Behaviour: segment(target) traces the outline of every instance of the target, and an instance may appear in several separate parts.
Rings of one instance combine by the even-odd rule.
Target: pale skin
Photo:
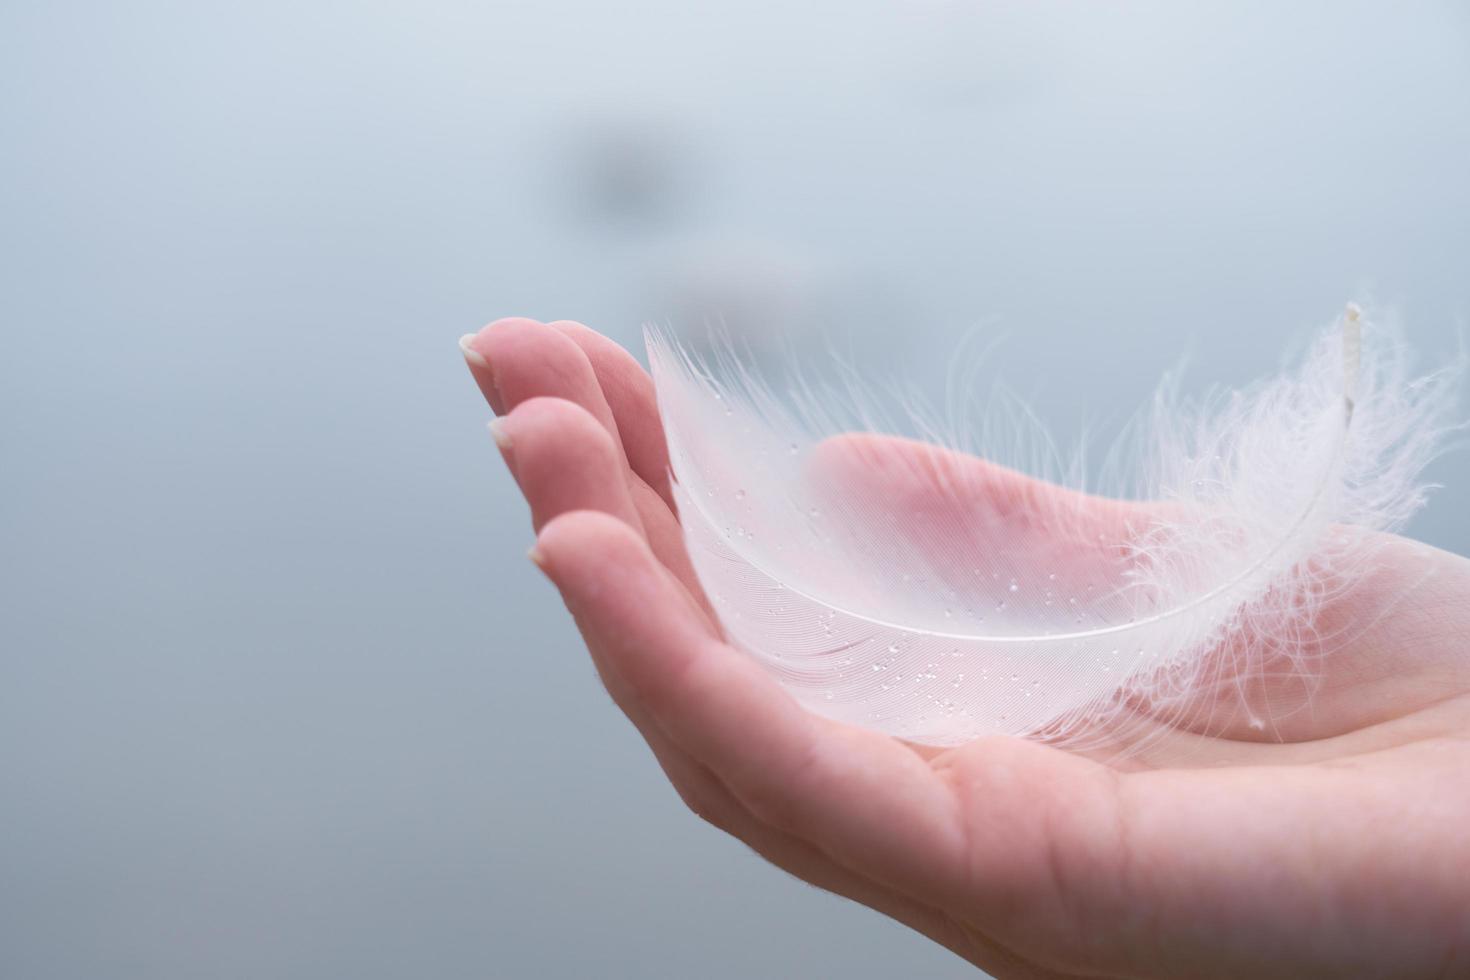
[[[1291,703],[1262,728],[1259,713],[1221,709],[1193,712],[1184,728],[1157,727],[1122,750],[1077,752],[1031,739],[990,737],[941,752],[822,719],[803,709],[753,661],[724,642],[692,572],[669,488],[668,458],[650,379],[630,354],[580,323],[500,319],[462,342],[473,376],[497,416],[496,441],[527,502],[537,537],[530,556],[560,592],[613,699],[641,733],[688,808],[791,874],[889,915],[998,977],[1470,977],[1470,560],[1398,537],[1383,542],[1367,575],[1321,609],[1317,628],[1336,641],[1306,688],[1300,675],[1264,676],[1249,693],[1264,705]],[[846,437],[825,448],[860,464],[868,437]],[[908,470],[908,484],[884,489],[921,503],[928,487]],[[983,462],[955,456],[944,465],[983,468]]]

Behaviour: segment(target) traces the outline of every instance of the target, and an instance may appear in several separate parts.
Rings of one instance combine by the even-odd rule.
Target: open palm
[[[1470,561],[1401,538],[1385,542],[1369,575],[1322,609],[1319,631],[1349,638],[1323,659],[1309,693],[1295,676],[1256,679],[1258,703],[1287,706],[1262,722],[1228,707],[1191,713],[1189,722],[1091,756],[1026,739],[992,737],[938,752],[808,714],[753,661],[725,643],[694,579],[669,489],[668,458],[650,379],[628,352],[580,324],[509,319],[462,341],[473,375],[497,416],[496,439],[528,503],[538,536],[532,556],[561,591],[609,692],[643,735],[689,808],[792,874],[892,916],[1000,977],[1470,976]],[[927,487],[912,481],[884,491],[918,498]],[[859,462],[864,438],[846,438]],[[955,456],[949,466],[985,465]]]

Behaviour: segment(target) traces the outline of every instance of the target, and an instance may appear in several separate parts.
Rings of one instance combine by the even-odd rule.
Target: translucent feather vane
[[[671,458],[676,501],[693,565],[729,640],[755,658],[811,711],[923,743],[948,746],[989,734],[1078,737],[1143,704],[1154,718],[1178,720],[1212,694],[1281,657],[1306,673],[1317,607],[1370,563],[1377,532],[1401,525],[1424,501],[1421,471],[1438,447],[1453,394],[1449,370],[1411,380],[1403,346],[1351,305],[1293,368],[1268,381],[1197,404],[1181,401],[1168,384],[1154,400],[1131,500],[1103,498],[1042,481],[952,448],[872,433],[842,422],[865,412],[807,387],[778,394],[735,356],[698,356],[657,332],[646,339]]]

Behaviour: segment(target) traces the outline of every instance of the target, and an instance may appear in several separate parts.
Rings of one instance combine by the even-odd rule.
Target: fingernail
[[[487,426],[497,446],[502,453],[508,456],[512,449],[512,440],[509,432],[507,432],[502,418],[496,418],[488,421]]]
[[[471,342],[475,339],[476,334],[464,334],[459,340],[459,346],[466,361],[474,368],[488,370],[489,364],[485,357],[471,346]]]
[[[478,335],[472,333],[463,335],[459,340],[459,345],[465,360],[477,385],[494,412],[501,413],[504,409],[504,403],[499,391],[498,378],[488,358],[472,345]]]
[[[534,544],[527,552],[527,556],[533,564],[534,564],[543,572],[547,572],[547,566],[545,556]]]

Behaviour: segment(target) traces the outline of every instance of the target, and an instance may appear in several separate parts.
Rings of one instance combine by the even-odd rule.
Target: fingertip
[[[680,666],[718,639],[698,605],[657,558],[644,538],[627,525],[604,513],[585,510],[565,512],[543,526],[535,544],[540,566],[561,594],[590,644],[595,641],[639,698],[668,683],[664,672],[680,673]]]
[[[579,404],[557,396],[535,396],[518,403],[491,427],[497,434],[497,440],[518,441],[522,439],[544,441],[550,449],[558,450],[561,457],[576,457],[588,447],[593,447],[600,456],[605,448],[609,460],[617,461],[616,446],[610,433],[592,414]]]
[[[608,512],[641,531],[641,521],[627,485],[626,472],[616,444],[608,430],[581,406],[557,397],[536,397],[520,403],[493,426],[496,441],[531,510],[533,526],[540,527],[557,516],[573,510],[594,510]]]
[[[498,449],[508,461],[513,447],[513,440],[506,426],[504,417],[498,417],[487,422],[487,427]]]
[[[468,333],[461,336],[458,343],[462,353],[471,370],[488,370],[489,364],[485,357],[474,346],[474,342],[478,334]]]
[[[643,634],[651,639],[660,629],[672,626],[684,613],[697,614],[696,608],[653,553],[644,536],[627,523],[601,510],[571,510],[558,515],[542,525],[535,544],[542,568],[572,605],[590,614],[594,620],[626,637]],[[685,636],[707,637],[709,629],[698,619]]]
[[[467,366],[486,401],[497,415],[504,413],[507,406],[502,392],[494,349],[498,338],[521,331],[544,329],[537,321],[522,317],[509,317],[495,320],[478,331],[461,336],[458,343]]]
[[[544,396],[560,398],[578,405],[590,413],[616,439],[618,432],[617,425],[599,387],[595,372],[582,347],[563,333],[536,321],[525,318],[506,318],[490,324],[470,341],[470,347],[488,362],[488,370],[477,373],[477,378],[488,376],[495,399],[492,403],[498,414],[503,414],[525,401]],[[622,455],[621,445],[617,443],[618,453]]]
[[[558,332],[548,330],[544,324],[525,317],[509,317],[496,320],[484,327],[469,340],[469,348],[485,360],[493,370],[498,370],[504,364],[529,347],[532,351],[539,350],[546,342],[555,345],[562,338]]]
[[[539,569],[544,573],[547,573],[547,568],[545,556],[535,544],[527,550],[527,558]]]
[[[511,333],[529,330],[544,330],[545,326],[538,321],[525,317],[503,317],[490,322],[476,331],[465,334],[459,338],[459,346],[465,357],[472,367],[489,367],[491,350],[496,338]]]
[[[655,560],[643,540],[627,523],[607,513],[593,510],[574,510],[555,516],[541,528],[533,549],[541,556],[538,564],[557,581],[575,585],[584,583],[588,575],[597,573],[612,565],[634,571]]]
[[[484,339],[499,333],[524,329],[543,329],[546,324],[532,318],[520,316],[500,317],[481,328],[476,335],[479,338]]]

